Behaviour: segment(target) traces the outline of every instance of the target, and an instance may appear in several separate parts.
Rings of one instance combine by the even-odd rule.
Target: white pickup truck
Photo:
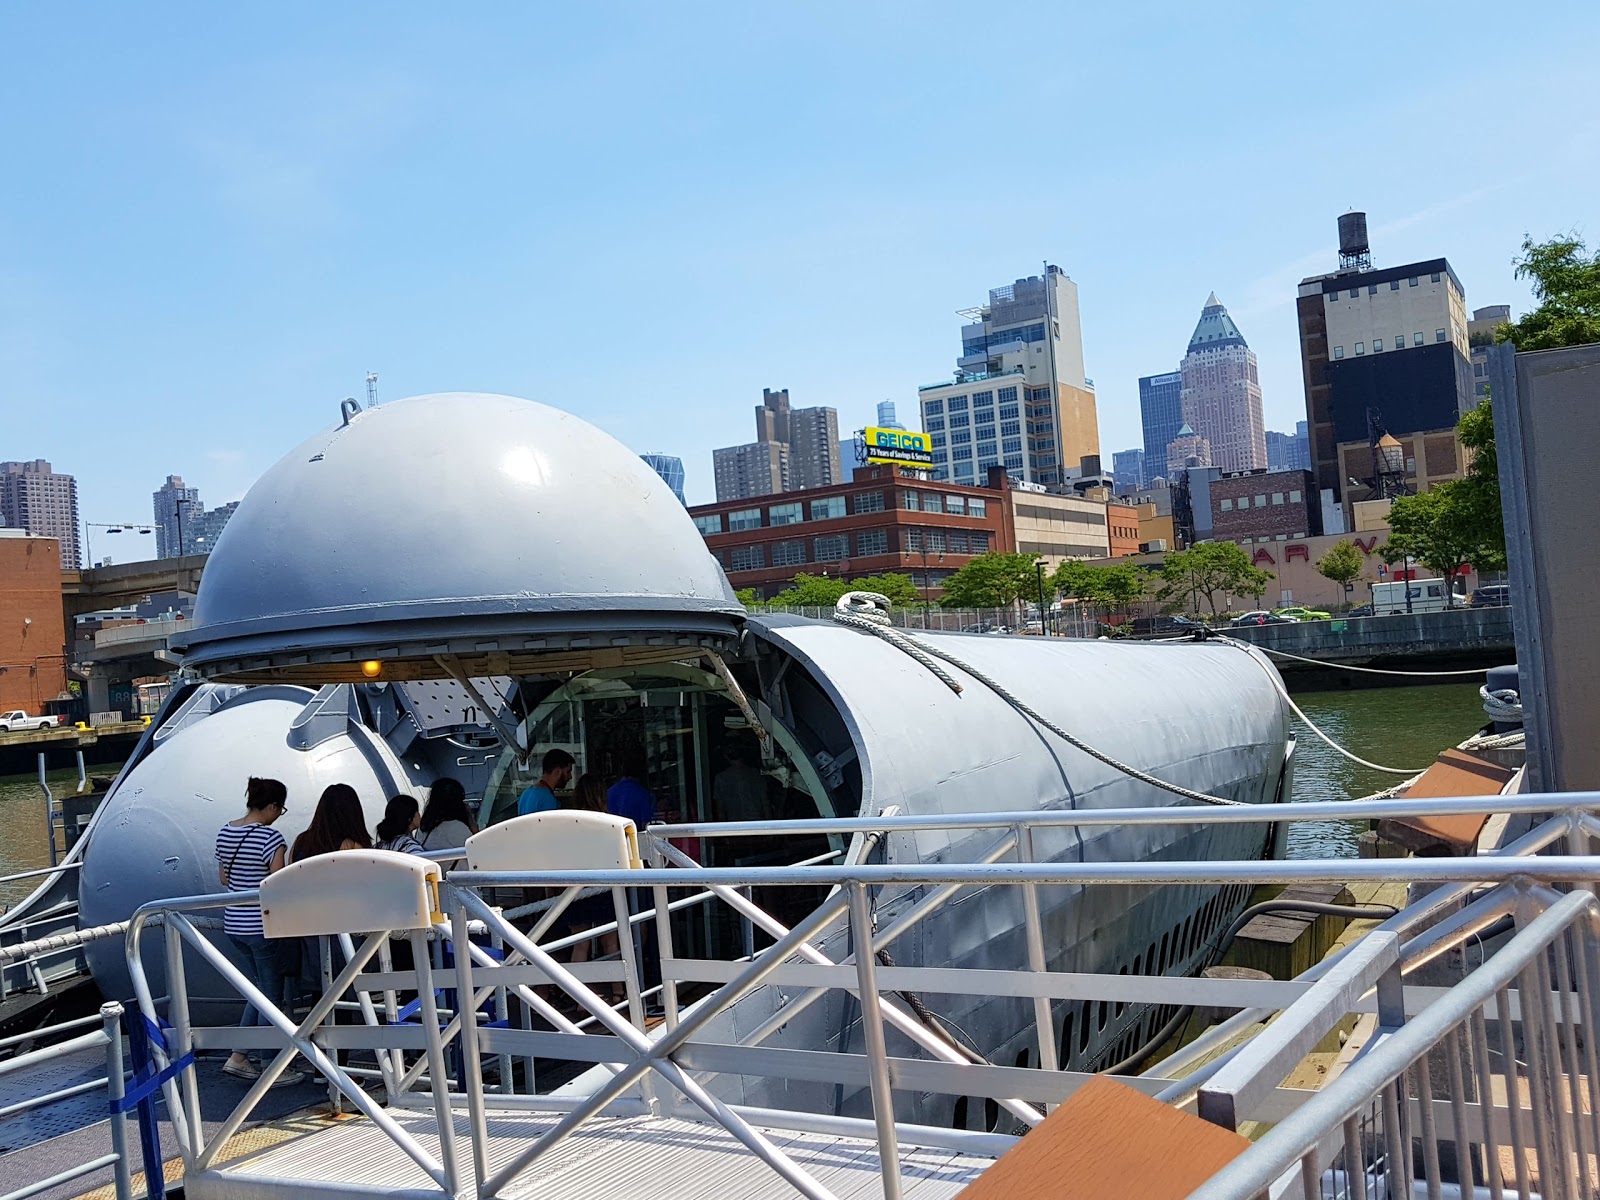
[[[30,716],[20,709],[7,712],[0,712],[0,731],[23,731],[53,728],[62,724],[63,718],[58,715]]]

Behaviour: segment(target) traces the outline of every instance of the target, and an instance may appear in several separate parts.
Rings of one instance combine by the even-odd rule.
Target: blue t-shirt
[[[631,778],[623,778],[609,788],[607,795],[607,809],[609,813],[631,820],[638,829],[643,829],[656,819],[655,802],[652,793],[640,782]]]
[[[558,802],[554,793],[548,788],[537,782],[524,790],[518,798],[517,811],[519,816],[538,812],[558,809]]]

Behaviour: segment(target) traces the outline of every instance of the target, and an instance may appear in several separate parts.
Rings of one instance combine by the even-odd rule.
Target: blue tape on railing
[[[171,1046],[167,1034],[174,1031],[172,1026],[163,1019],[152,1021],[148,1016],[141,1013],[140,1015],[148,1035],[162,1047],[163,1051],[170,1054]]]
[[[109,1108],[112,1114],[125,1113],[134,1109],[144,1100],[155,1093],[159,1088],[178,1074],[194,1064],[195,1058],[192,1052],[174,1061],[167,1067],[149,1078],[136,1083],[123,1097],[110,1103]]]

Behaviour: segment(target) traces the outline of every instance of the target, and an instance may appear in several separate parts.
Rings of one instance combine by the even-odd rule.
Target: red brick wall
[[[1140,543],[1138,512],[1136,507],[1128,505],[1108,504],[1106,509],[1109,545],[1109,557],[1118,558],[1139,553]]]
[[[32,715],[41,714],[44,702],[59,697],[66,692],[64,614],[62,597],[60,548],[57,539],[29,537],[0,537],[0,710],[24,709]]]
[[[1219,478],[1211,484],[1211,503],[1214,540],[1236,540],[1316,535],[1320,533],[1320,508],[1311,473],[1304,471],[1285,471]],[[1258,497],[1265,497],[1265,507],[1256,503]],[[1290,499],[1294,492],[1300,493],[1298,502]]]

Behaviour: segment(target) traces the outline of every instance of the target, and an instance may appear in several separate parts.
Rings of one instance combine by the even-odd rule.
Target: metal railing
[[[0,1118],[8,1118],[38,1110],[89,1092],[104,1090],[108,1097],[110,1151],[0,1195],[0,1200],[23,1200],[108,1167],[112,1168],[114,1193],[118,1200],[132,1200],[131,1166],[127,1151],[126,1081],[121,1026],[124,1009],[119,1002],[104,1003],[98,1014],[0,1040],[0,1049],[98,1023],[100,1028],[0,1061],[0,1077],[23,1073],[79,1051],[105,1049],[106,1074],[102,1077],[39,1093],[0,1109]]]
[[[162,923],[173,1029],[169,1055],[253,1043],[279,1052],[228,1120],[209,1136],[199,1126],[191,1067],[167,1085],[187,1168],[205,1172],[274,1080],[299,1054],[447,1193],[493,1195],[596,1115],[692,1114],[719,1127],[805,1196],[832,1193],[762,1131],[775,1128],[868,1138],[877,1145],[885,1197],[898,1197],[901,1144],[993,1157],[1016,1142],[1010,1134],[908,1124],[895,1118],[893,1092],[990,1099],[1027,1127],[1093,1076],[1056,1068],[1058,1005],[1217,1005],[1242,1011],[1126,1084],[1226,1125],[1258,1120],[1277,1127],[1203,1188],[1202,1195],[1394,1196],[1420,1178],[1438,1196],[1460,1146],[1468,1180],[1492,1180],[1487,1163],[1511,1152],[1547,1196],[1559,1196],[1600,1146],[1593,1049],[1576,1036],[1600,1015],[1593,887],[1600,881],[1600,858],[1589,857],[1600,794],[1363,803],[1362,817],[1487,813],[1551,814],[1503,852],[1466,859],[1096,863],[1032,862],[1034,833],[1058,826],[1280,822],[1353,816],[1345,804],[898,816],[752,824],[652,826],[644,840],[652,866],[636,871],[451,872],[441,890],[442,924],[397,935],[411,942],[414,966],[397,971],[388,956],[389,931],[340,940],[346,964],[302,1018],[282,1013],[207,940],[188,915],[240,902],[240,895],[159,902],[140,910],[129,929],[128,955],[142,1009],[157,1016],[145,978],[140,930]],[[1047,970],[1040,889],[1358,881],[1436,885],[1436,890],[1304,976],[1287,982],[1069,973]],[[1007,970],[886,964],[881,954],[935,913],[980,888],[1019,895],[1026,962]],[[1006,1000],[1030,1008],[1037,1069],[987,1063],[923,1020],[907,994]],[[770,868],[705,868],[668,843],[667,838],[792,835],[861,833],[847,862]],[[825,1083],[863,1097],[871,1118],[783,1111],[727,1102],[714,1085],[721,1075]],[[670,910],[715,905],[774,939],[765,949],[732,961],[680,952]],[[193,1026],[183,982],[184,947],[199,955],[270,1022],[258,1031]],[[974,862],[877,866],[859,861],[886,832],[987,830],[1000,834]],[[1321,1094],[1284,1086],[1284,1076],[1308,1048],[1352,1013],[1377,1022],[1367,1050]],[[648,923],[658,941],[663,1025],[645,1020],[638,949],[625,936],[617,960],[567,964],[554,954],[601,931]],[[790,1050],[765,1043],[830,992],[860,1003],[862,1050],[839,1043]],[[335,1056],[343,1049],[374,1052],[393,1107],[430,1109],[440,1141],[437,1156],[365,1093]],[[569,1096],[540,1093],[530,1070],[519,1088],[510,1064],[541,1058],[596,1064]],[[562,911],[588,888],[612,893],[616,920],[560,939],[548,937]],[[828,889],[805,917],[788,926],[748,896],[747,889]],[[1433,1067],[1428,1054],[1471,1042],[1491,1017],[1499,1031],[1488,1044],[1514,1048],[1497,1078],[1486,1055]],[[560,895],[523,928],[490,901],[498,888],[559,888]],[[782,989],[782,1002],[734,1042],[722,1015],[765,984]],[[511,1156],[489,1156],[491,1114],[543,1114]],[[1485,960],[1452,988],[1427,987],[1416,974],[1434,961],[1471,949]],[[1528,1084],[1566,1099],[1524,1101],[1515,1038],[1530,1046]],[[887,888],[912,889],[910,902],[881,923],[874,905]],[[397,1024],[397,995],[415,990],[420,1024]],[[629,916],[622,889],[645,889],[654,907]],[[1508,915],[1520,928],[1502,947],[1484,937]],[[330,1022],[340,1003],[363,1015],[354,1026]],[[485,1086],[483,1062],[500,1063],[497,1092]],[[614,1003],[593,988],[620,984],[627,998]],[[1274,1014],[1265,1031],[1226,1047]],[[587,1032],[558,999],[586,1014]]]

